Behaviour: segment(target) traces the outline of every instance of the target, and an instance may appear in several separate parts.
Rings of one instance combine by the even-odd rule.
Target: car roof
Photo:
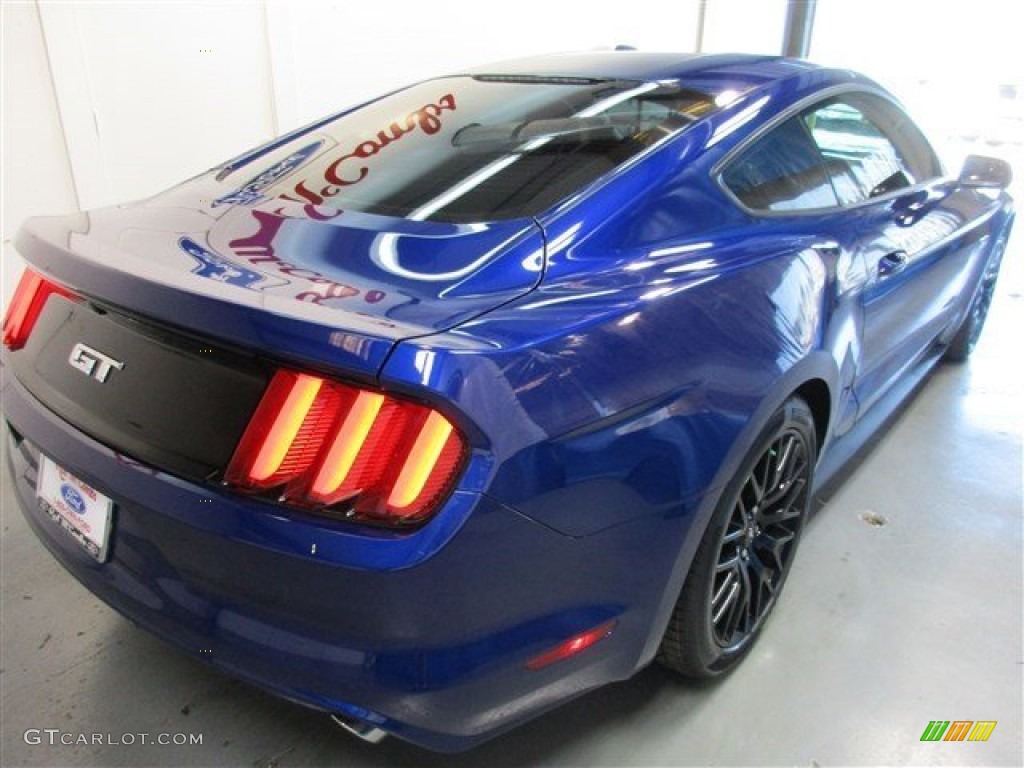
[[[745,54],[705,54],[661,53],[627,50],[612,50],[551,54],[498,62],[476,67],[458,74],[552,77],[608,78],[649,81],[664,80],[678,80],[690,87],[714,94],[727,90],[744,91],[798,74],[821,69],[810,62],[776,56]]]

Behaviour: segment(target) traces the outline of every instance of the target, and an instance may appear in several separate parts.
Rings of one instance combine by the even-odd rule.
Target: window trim
[[[843,94],[854,93],[868,94],[881,98],[899,110],[916,126],[916,122],[910,117],[896,99],[881,89],[858,84],[841,84],[818,91],[795,102],[746,137],[715,163],[709,173],[711,180],[732,204],[751,217],[769,219],[799,217],[849,211],[888,202],[915,193],[942,183],[950,183],[955,177],[949,174],[928,138],[922,133],[922,137],[937,159],[942,174],[921,181],[911,186],[901,188],[880,196],[866,199],[850,204],[839,202],[836,206],[791,210],[776,211],[748,208],[724,182],[723,175],[727,166],[752,145],[780,125],[816,105]],[[811,135],[811,139],[820,157],[820,149]],[[828,173],[833,188],[835,182]]]

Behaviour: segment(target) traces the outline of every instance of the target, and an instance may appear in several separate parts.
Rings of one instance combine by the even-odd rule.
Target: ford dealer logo
[[[71,509],[77,514],[81,515],[85,513],[86,509],[86,503],[83,497],[75,488],[68,484],[62,484],[60,488],[61,494],[64,500]]]
[[[238,264],[205,247],[188,237],[182,237],[179,241],[179,247],[197,261],[199,265],[191,270],[193,274],[220,282],[251,289],[266,281],[266,275]]]
[[[239,188],[213,201],[211,208],[226,204],[249,205],[262,199],[264,190],[278,180],[286,176],[301,166],[313,155],[318,151],[323,143],[321,139],[300,149],[268,168]]]

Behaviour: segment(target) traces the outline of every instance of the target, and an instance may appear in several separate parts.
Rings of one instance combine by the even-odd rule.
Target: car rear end
[[[68,265],[51,262],[55,273],[27,272],[5,328],[4,403],[7,428],[7,472],[30,526],[54,556],[87,588],[126,616],[202,660],[298,702],[440,749],[459,749],[549,703],[630,671],[622,661],[600,657],[567,669],[536,661],[569,638],[598,626],[607,635],[619,609],[591,603],[589,584],[599,577],[590,550],[483,495],[493,464],[485,438],[455,406],[378,386],[366,371],[302,367],[143,317],[59,281]]]
[[[534,214],[672,137],[714,106],[706,95],[661,82],[516,75],[427,82],[411,93],[401,121],[369,110],[370,128],[353,138],[319,124],[139,204],[69,217],[31,220],[16,243],[29,264],[4,323],[4,398],[8,476],[31,528],[56,558],[93,593],[134,621],[204,661],[292,700],[336,715],[361,733],[379,729],[438,750],[464,749],[592,687],[628,676],[654,655],[670,571],[686,565],[679,545],[694,511],[630,496],[632,516],[567,529],[521,513],[489,492],[497,475],[528,497],[540,472],[546,503],[571,508],[582,520],[591,501],[561,491],[550,467],[522,467],[534,446],[556,437],[507,385],[500,368],[532,366],[529,333],[548,339],[557,329],[524,327],[522,354],[452,330],[529,294],[541,281],[547,246]],[[574,109],[570,119],[544,112],[534,121],[508,120],[508,93],[524,88],[529,103]],[[470,116],[493,101],[505,121],[481,131]],[[401,191],[380,168],[419,168]],[[441,145],[459,156],[443,173],[433,166]],[[603,435],[581,433],[582,458]]]

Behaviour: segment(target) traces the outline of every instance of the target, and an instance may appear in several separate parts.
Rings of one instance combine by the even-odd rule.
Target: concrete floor
[[[630,681],[599,690],[464,756],[434,756],[392,739],[376,747],[360,743],[333,727],[325,717],[270,697],[190,660],[117,616],[66,575],[32,537],[5,488],[2,499],[2,750],[0,765],[492,766],[515,765],[831,765],[952,764],[1021,766],[1022,756],[1022,583],[1021,425],[1024,402],[1020,376],[1024,239],[1018,232],[986,334],[969,366],[941,366],[880,442],[811,521],[783,598],[756,649],[732,676],[711,687],[694,687],[652,667]],[[202,746],[55,746],[26,744],[22,735],[27,728],[57,728],[70,733],[202,733]],[[998,720],[988,742],[920,742],[919,738],[930,720]],[[881,527],[864,522],[868,512],[885,519]]]

